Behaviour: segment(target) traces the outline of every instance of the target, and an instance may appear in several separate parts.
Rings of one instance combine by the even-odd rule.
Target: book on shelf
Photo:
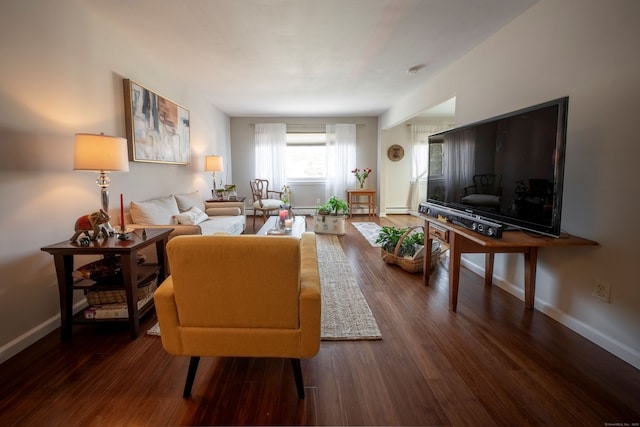
[[[129,317],[128,309],[126,301],[119,303],[94,305],[84,310],[84,319],[124,319]],[[138,311],[153,298],[153,293],[151,293],[144,298],[139,300],[137,303]]]

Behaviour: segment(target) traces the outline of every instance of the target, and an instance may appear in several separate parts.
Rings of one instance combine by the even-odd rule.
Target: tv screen
[[[430,169],[427,187],[427,202],[513,227],[556,237],[560,236],[561,209],[568,102],[568,96],[483,121],[437,133],[429,137]],[[433,167],[435,159],[443,159],[439,167]]]

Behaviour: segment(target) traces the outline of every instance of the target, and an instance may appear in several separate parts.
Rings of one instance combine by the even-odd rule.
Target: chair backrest
[[[296,329],[299,325],[300,261],[300,241],[293,237],[280,237],[274,238],[252,235],[201,235],[197,236],[178,236],[169,241],[167,248],[180,326],[227,328],[265,328]]]
[[[268,198],[268,193],[269,181],[264,179],[259,179],[257,178],[250,181],[251,189],[254,201],[258,201],[264,198]]]
[[[474,184],[476,188],[476,193],[483,194],[497,195],[501,195],[501,175],[493,174],[484,174],[474,175],[473,178]]]

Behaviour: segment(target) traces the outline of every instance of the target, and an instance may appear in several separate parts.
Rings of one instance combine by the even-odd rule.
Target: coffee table
[[[291,231],[284,231],[284,229],[279,227],[279,216],[270,216],[265,223],[255,235],[282,236],[292,236],[300,238],[302,233],[306,231],[306,222],[304,216],[295,216],[294,219]]]

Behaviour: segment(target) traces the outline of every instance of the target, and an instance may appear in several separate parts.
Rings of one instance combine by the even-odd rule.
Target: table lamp
[[[212,172],[213,187],[212,192],[212,198],[217,200],[217,196],[216,189],[217,191],[216,178],[216,172],[223,172],[223,156],[218,156],[212,155],[205,157],[205,171],[209,171]]]
[[[74,158],[74,170],[85,171],[91,171],[100,173],[95,183],[101,188],[101,195],[102,209],[108,213],[109,205],[109,199],[108,188],[110,180],[106,172],[114,172],[118,171],[129,172],[129,163],[127,145],[127,140],[123,138],[112,136],[80,133],[75,135]],[[113,232],[113,228],[108,222],[105,226],[110,234]]]

